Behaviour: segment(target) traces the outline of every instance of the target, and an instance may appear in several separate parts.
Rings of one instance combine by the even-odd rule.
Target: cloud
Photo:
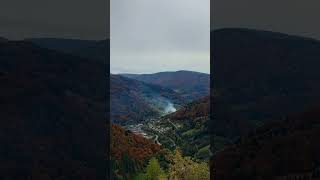
[[[205,72],[209,72],[210,62],[209,58],[210,46],[210,11],[209,0],[164,0],[160,1],[152,0],[111,0],[111,72],[114,72],[126,69],[126,72],[140,72],[142,73],[184,69]]]

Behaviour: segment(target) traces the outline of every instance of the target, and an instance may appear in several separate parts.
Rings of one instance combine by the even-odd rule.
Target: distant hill
[[[26,41],[29,41],[41,47],[59,51],[62,52],[85,58],[97,60],[106,63],[108,63],[109,57],[110,56],[109,49],[110,45],[109,44],[109,40],[99,40],[101,41],[93,40],[85,40],[69,39],[47,38],[34,38],[32,39],[26,39]]]
[[[175,72],[161,72],[153,74],[121,74],[124,76],[145,82],[158,85],[175,90],[175,91],[180,93],[184,96],[183,97],[190,101],[209,95],[210,87],[210,75],[208,74],[196,72],[188,71],[179,71]]]
[[[273,32],[244,29],[231,28],[216,30],[211,32],[211,53],[213,62],[214,82],[214,91],[215,123],[224,123],[226,128],[219,132],[221,135],[234,137],[247,132],[253,128],[275,119],[281,120],[288,114],[299,111],[304,108],[319,102],[320,98],[319,92],[320,90],[320,42],[316,40]],[[233,127],[236,131],[226,131],[228,126]]]
[[[8,41],[8,40],[2,37],[0,37],[0,42],[4,42]]]
[[[88,48],[86,47],[92,46],[98,42],[99,41],[91,40],[83,40],[73,39],[53,38],[32,38],[28,39],[25,39],[25,41],[28,41],[33,43],[41,47],[59,51],[66,52],[70,53],[78,50],[84,48]]]
[[[107,70],[103,63],[97,62],[55,51],[46,49],[25,41],[0,41],[0,81],[2,88],[0,88],[0,118],[0,144],[5,148],[1,148],[0,159],[1,174],[0,179],[66,179],[105,179],[106,165],[106,136],[108,129],[105,117],[107,94],[105,89],[107,80],[106,76]]]
[[[166,88],[156,85],[146,83],[118,75],[110,75],[110,87],[111,119],[112,122],[124,125],[126,124],[143,122],[143,121],[153,117],[160,116],[171,112],[175,110],[171,108],[178,108],[185,102],[183,98],[177,93],[170,89]]]

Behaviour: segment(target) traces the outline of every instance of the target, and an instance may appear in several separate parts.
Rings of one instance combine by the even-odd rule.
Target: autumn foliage
[[[209,116],[210,112],[210,99],[209,95],[198,100],[191,103],[190,103],[176,112],[170,115],[169,116],[173,119],[179,120],[188,119],[194,119],[200,117]]]
[[[226,148],[213,156],[213,165],[211,171],[215,172],[213,176],[217,179],[273,179],[276,177],[281,176],[285,177],[291,174],[311,174],[315,177],[319,177],[318,170],[320,159],[319,153],[320,149],[319,143],[320,131],[320,117],[319,108],[308,110],[303,113],[293,114],[289,116],[283,121],[276,121],[272,123],[269,123],[257,129],[246,137],[242,137],[234,146]]]
[[[134,134],[118,125],[113,124],[112,126],[111,135],[111,155],[115,160],[119,160],[120,159],[126,154],[131,158],[141,163],[143,163],[147,160],[152,156],[153,156],[160,151],[160,146],[145,138],[139,135]]]

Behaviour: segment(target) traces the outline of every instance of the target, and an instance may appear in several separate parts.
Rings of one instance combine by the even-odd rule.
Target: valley
[[[189,104],[209,95],[210,83],[210,74],[182,70],[174,72],[163,72],[152,74],[145,74],[140,77],[134,74],[110,74],[110,96],[108,107],[110,111],[107,127],[98,126],[99,132],[110,134],[111,138],[110,159],[110,172],[115,179],[136,179],[145,173],[151,161],[157,161],[167,178],[175,176],[179,179],[184,178],[176,175],[175,168],[183,164],[187,167],[183,173],[189,176],[200,176],[204,179],[209,179],[208,155],[198,156],[202,152],[209,152],[209,137],[203,121],[191,116],[184,119],[175,119]],[[46,72],[52,72],[44,82],[60,95],[66,96],[72,112],[77,110],[74,104],[79,104],[79,108],[88,108],[92,111],[87,113],[93,114],[97,111],[104,117],[101,113],[107,108],[103,107],[105,99],[100,95],[106,95],[105,88],[106,76],[102,75],[106,72],[105,65],[109,64],[109,51],[105,51],[109,46],[109,40],[93,41],[65,39],[40,38],[36,39],[27,39],[23,42],[9,42],[13,50],[0,52],[6,58],[11,51],[16,51],[20,44],[26,49],[31,48],[32,52],[39,52],[40,56],[25,55],[29,60],[24,62],[20,56],[18,60],[24,63],[34,62],[35,67],[25,74],[31,77],[38,77],[38,70],[43,74],[40,67],[47,67]],[[0,75],[4,76],[13,66],[11,61],[5,61],[4,69],[0,69]],[[37,59],[48,61],[47,65],[36,66]],[[209,117],[199,109],[195,109],[196,115]],[[78,133],[87,126],[86,121],[80,124]],[[83,112],[84,116],[78,119],[92,121]],[[81,153],[88,152],[87,147],[82,147]],[[17,55],[26,53],[21,47]],[[203,169],[197,173],[189,174],[197,169]],[[99,79],[96,72],[90,72],[99,69]],[[89,133],[96,132],[90,127]],[[92,125],[97,125],[99,121],[95,121]],[[92,78],[85,72],[92,73]],[[90,152],[98,148],[90,148]],[[57,66],[62,61],[66,63]],[[91,98],[87,103],[85,98]],[[105,157],[99,157],[102,162]],[[86,82],[77,81],[78,78]],[[87,76],[81,76],[82,72]],[[88,155],[87,159],[93,159]],[[92,167],[96,164],[88,164]],[[96,101],[100,103],[91,104]],[[80,135],[76,137],[85,138]],[[13,92],[8,90],[9,94]],[[52,57],[56,57],[57,61]],[[90,67],[87,71],[86,67]],[[88,153],[94,155],[95,153]]]
[[[128,130],[137,135],[139,135],[154,142],[155,143],[165,148],[172,150],[176,148],[180,148],[186,155],[193,156],[200,154],[199,150],[202,149],[204,152],[205,148],[207,152],[196,158],[207,160],[210,156],[211,152],[208,148],[210,143],[209,140],[210,138],[208,133],[207,124],[209,117],[208,111],[209,99],[205,98],[206,107],[203,109],[208,108],[204,112],[199,114],[194,117],[188,115],[184,113],[188,117],[181,117],[178,115],[187,110],[185,109],[189,106],[198,106],[198,102],[194,104],[189,104],[175,112],[171,113],[161,116],[151,118],[141,123],[135,124],[130,124],[123,127]],[[187,144],[191,144],[196,145],[190,149],[191,146]],[[193,109],[189,109],[192,111]]]
[[[1,112],[4,119],[1,123],[3,131],[11,130],[1,136],[1,142],[5,144],[10,141],[6,137],[14,137],[14,139],[26,139],[22,141],[11,141],[10,145],[2,151],[9,156],[2,156],[2,166],[10,162],[9,170],[1,177],[10,178],[16,172],[35,179],[42,179],[37,177],[63,178],[68,177],[90,179],[103,179],[105,175],[105,169],[109,169],[115,179],[132,179],[144,173],[152,160],[156,160],[167,177],[176,175],[174,170],[177,166],[184,165],[188,167],[184,173],[188,175],[194,170],[201,169],[198,176],[209,179],[208,155],[209,149],[209,137],[207,129],[209,102],[208,97],[205,106],[199,108],[201,96],[209,96],[209,74],[186,71],[170,72],[170,81],[161,81],[163,74],[153,75],[162,83],[151,83],[115,74],[110,74],[110,95],[106,93],[105,87],[107,80],[105,62],[109,56],[102,46],[109,46],[109,41],[89,41],[61,39],[28,39],[21,41],[0,40],[0,54],[1,58],[0,79],[5,88],[1,89],[1,97],[4,102],[1,107],[5,110]],[[66,172],[54,171],[65,165],[75,170]],[[180,82],[181,88],[172,87],[171,82]],[[110,119],[106,119],[106,111],[110,107]],[[23,174],[23,170],[36,173],[31,175]],[[105,147],[106,142],[111,145],[110,150]],[[14,168],[14,164],[20,164],[20,168]],[[105,156],[110,153],[110,159]],[[106,157],[110,163],[105,163]],[[60,157],[56,159],[50,157]]]
[[[124,128],[129,130],[135,134],[143,136],[145,138],[150,139],[155,143],[159,145],[163,145],[162,144],[159,139],[163,139],[164,138],[166,133],[172,128],[170,127],[161,125],[162,123],[160,122],[164,121],[163,119],[159,118],[154,118],[156,119],[151,119],[147,121],[143,124],[129,125],[124,127]],[[175,147],[176,145],[174,141],[168,137],[167,137],[172,143],[171,147]]]
[[[173,176],[172,167],[180,165],[175,162],[175,158],[182,159],[186,166],[190,166],[190,168],[199,167],[206,169],[201,176],[206,177],[205,179],[209,179],[209,168],[208,163],[211,155],[210,146],[210,136],[208,130],[210,99],[208,95],[209,91],[205,92],[203,97],[194,96],[193,92],[179,90],[157,83],[152,83],[133,78],[134,75],[111,75],[111,121],[121,127],[124,134],[118,136],[113,136],[113,153],[112,157],[117,157],[118,151],[122,152],[120,158],[111,158],[115,166],[112,172],[120,179],[124,177],[128,179],[133,178],[144,172],[144,168],[148,168],[148,160],[153,159],[159,162],[161,168],[166,172],[168,177]],[[187,74],[195,79],[199,76],[210,76],[198,73],[183,71],[169,73],[171,77],[171,81],[178,77],[181,81],[181,73]],[[130,166],[133,172],[128,172],[120,166],[128,164],[128,160],[122,158],[128,158],[132,163]],[[149,152],[144,156],[142,161],[138,161],[136,152]],[[150,75],[162,82],[163,73]],[[149,147],[151,144],[159,147],[160,149],[151,153]],[[125,136],[130,137],[124,145],[117,145],[117,142],[127,138]],[[139,143],[143,139],[149,143],[144,145]],[[196,84],[198,86],[208,86],[209,84],[202,83]],[[188,78],[186,78],[184,83],[187,84]],[[124,147],[120,151],[119,147]],[[169,78],[166,74],[164,77]],[[206,90],[206,87],[201,88]]]

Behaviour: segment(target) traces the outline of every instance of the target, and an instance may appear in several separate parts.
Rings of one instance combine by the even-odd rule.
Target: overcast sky
[[[111,32],[113,37],[111,41],[112,67],[112,72],[150,72],[168,70],[186,69],[207,72],[209,68],[208,52],[209,44],[209,0],[112,0]],[[109,0],[2,0],[0,7],[0,37],[5,37],[11,39],[20,39],[34,37],[53,37],[83,39],[105,39],[109,33]],[[316,38],[320,40],[320,23],[318,23],[320,4],[320,0],[269,0],[265,1],[249,0],[211,0],[211,24],[214,29],[229,27],[241,27],[268,30]]]
[[[213,0],[211,4],[211,20],[212,28],[216,29],[228,27],[240,27],[273,31],[315,38],[320,39],[320,26],[319,22],[320,12],[320,0],[309,0],[305,1],[301,0],[266,0],[262,1],[256,0]]]
[[[111,73],[151,73],[163,71],[189,70],[210,73],[210,0],[111,0]]]
[[[87,39],[104,39],[108,37],[109,23],[109,5],[108,0],[1,0],[0,9],[0,36],[12,39],[20,39],[32,37],[55,37],[64,38]]]

